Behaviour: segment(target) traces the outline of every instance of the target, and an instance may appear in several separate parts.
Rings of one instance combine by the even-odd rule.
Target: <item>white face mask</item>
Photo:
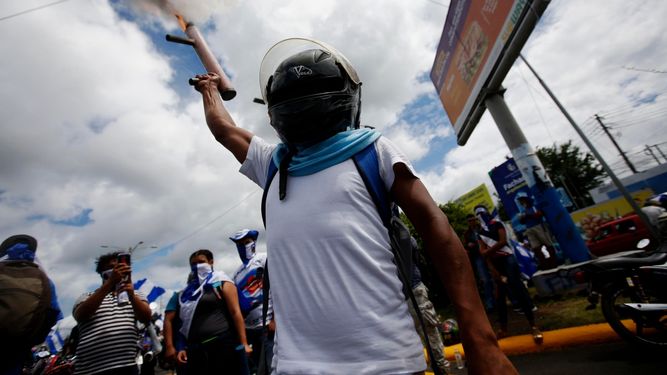
[[[199,281],[200,285],[201,284],[205,281],[208,276],[212,271],[212,266],[208,263],[200,263],[198,264],[197,265],[197,274]]]
[[[255,250],[255,242],[253,241],[254,242],[250,242],[245,245],[246,253],[246,259],[250,260],[254,256]]]
[[[110,270],[103,271],[101,274],[102,280],[105,281],[110,278],[111,275],[113,271],[113,269],[108,269]]]

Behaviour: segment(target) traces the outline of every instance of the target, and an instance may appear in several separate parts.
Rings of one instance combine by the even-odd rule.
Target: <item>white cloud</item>
[[[150,36],[163,33],[158,25],[137,24],[118,15],[108,1],[71,1],[1,21],[0,90],[0,238],[17,233],[32,233],[40,242],[40,255],[67,306],[80,293],[100,282],[93,272],[93,258],[103,253],[102,244],[129,246],[140,241],[161,246],[176,243],[170,253],[144,262],[141,272],[155,283],[172,289],[183,283],[187,272],[186,258],[192,250],[203,247],[215,251],[217,266],[229,273],[240,263],[228,235],[243,227],[261,228],[259,188],[239,174],[237,161],[211,138],[204,121],[198,94],[174,91],[185,83],[171,81],[184,70],[199,71],[199,66],[183,67],[164,53],[164,39]],[[227,104],[238,124],[275,142],[264,107],[251,102],[259,94],[258,71],[264,52],[277,41],[289,36],[311,36],[335,45],[354,63],[363,81],[363,122],[386,133],[415,160],[440,151],[442,164],[422,176],[437,201],[452,199],[487,180],[488,169],[503,162],[509,152],[487,113],[466,145],[447,152],[428,149],[435,138],[451,137],[451,128],[436,128],[426,112],[425,123],[408,123],[400,115],[422,94],[434,95],[430,82],[421,82],[429,72],[448,8],[426,1],[363,2],[348,0],[311,2],[300,0],[226,2],[208,15],[209,9],[196,8],[194,18],[211,20],[202,26],[212,50],[219,55],[239,94]],[[664,70],[666,33],[661,16],[667,12],[667,3],[656,1],[637,3],[602,1],[585,2],[553,2],[546,18],[523,52],[579,122],[595,114],[608,112],[644,97],[665,92],[664,75],[627,70],[623,66]],[[508,104],[534,147],[563,142],[575,135],[525,68],[515,67],[506,79]],[[658,122],[651,126],[625,128],[619,142],[629,148],[664,137]],[[46,220],[27,220],[39,214],[60,220],[74,217],[85,209],[92,209],[90,225],[82,227],[56,225]],[[0,18],[42,4],[38,1],[11,0],[0,3]],[[611,158],[615,151],[608,146],[600,148]],[[531,97],[524,79],[534,90]]]

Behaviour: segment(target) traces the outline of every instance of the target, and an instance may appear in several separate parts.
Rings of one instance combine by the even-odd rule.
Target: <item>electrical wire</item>
[[[622,115],[610,115],[612,116],[606,115],[604,118],[609,121],[626,118],[631,118],[645,116],[652,116],[658,114],[664,114],[667,112],[667,108],[663,107],[659,107],[655,108],[651,108],[643,111],[635,111],[626,113]]]
[[[34,8],[32,8],[22,11],[9,15],[1,17],[0,16],[0,21],[2,21],[19,16],[33,12],[39,10],[46,8],[63,3],[70,0],[59,0],[54,2],[47,4],[42,5]]]
[[[232,210],[239,206],[242,203],[255,194],[262,189],[257,188],[248,194],[235,204],[230,207],[219,215],[190,233],[169,244],[172,246],[182,242],[192,237],[203,230],[223,217]]]
[[[634,111],[641,107],[641,103],[634,102],[623,106],[618,106],[613,110],[607,111],[603,111],[599,113],[601,117],[605,117],[617,115],[621,113],[625,113]],[[657,96],[654,101],[645,104],[645,106],[654,105],[660,104],[667,99],[667,96]]]
[[[550,131],[547,125],[540,109],[537,103],[533,94],[533,90],[531,86],[528,82],[524,75],[522,68],[519,65],[519,72],[521,77],[527,88],[527,89],[539,116],[542,124],[544,127],[549,137],[554,144],[555,140]]]
[[[427,1],[434,4],[447,8],[450,6],[441,3],[434,0],[425,0]]]

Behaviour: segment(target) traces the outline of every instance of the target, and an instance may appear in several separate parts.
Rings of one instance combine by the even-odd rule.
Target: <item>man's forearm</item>
[[[484,356],[484,348],[490,345],[498,345],[478,294],[472,268],[461,243],[446,219],[444,221],[434,222],[434,226],[431,230],[434,234],[425,239],[426,249],[435,265],[439,276],[454,306],[460,327],[461,337],[467,356],[472,359],[478,356]]]
[[[165,316],[163,328],[163,336],[165,344],[165,347],[170,348],[174,348],[173,336],[172,327],[172,321],[173,317],[168,317],[169,312],[165,312]]]
[[[140,322],[145,323],[149,322],[151,318],[151,312],[149,304],[136,295],[136,293],[132,293],[130,299],[133,309],[135,316]]]
[[[95,313],[101,304],[107,294],[109,294],[112,290],[109,283],[105,283],[92,294],[85,300],[79,304],[73,312],[73,316],[77,322],[81,322],[86,320],[92,317]]]
[[[244,129],[237,127],[231,116],[225,107],[217,90],[209,88],[202,91],[203,102],[206,121],[209,129],[217,141],[230,151],[241,164],[245,160],[248,147],[252,138],[252,133]]]

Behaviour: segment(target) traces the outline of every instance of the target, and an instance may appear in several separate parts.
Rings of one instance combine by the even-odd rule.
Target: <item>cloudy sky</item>
[[[187,78],[203,70],[190,47],[166,43],[164,33],[181,34],[173,21],[154,12],[157,1],[135,2],[133,8],[108,0],[3,0],[0,9],[0,238],[25,232],[38,238],[40,259],[55,282],[66,314],[77,295],[100,284],[92,262],[106,250],[101,245],[128,247],[141,241],[156,248],[140,247],[135,256],[135,279],[146,277],[168,288],[176,288],[186,280],[188,255],[199,247],[215,251],[217,267],[230,272],[241,263],[228,236],[242,227],[261,228],[260,189],[239,174],[237,161],[213,140],[204,123],[200,96],[187,85]],[[466,146],[460,148],[428,76],[448,9],[447,0],[350,0],[216,1],[191,1],[184,13],[198,24],[233,81],[239,95],[227,105],[239,125],[273,141],[277,140],[267,122],[266,108],[251,101],[259,95],[258,72],[262,56],[271,45],[286,37],[307,35],[335,45],[354,63],[363,82],[363,124],[372,125],[391,138],[409,155],[436,201],[444,203],[485,182],[492,189],[487,172],[504,161],[509,152],[489,115],[485,114]],[[618,0],[554,0],[522,52],[619,173],[627,172],[610,142],[597,128],[591,117],[598,113],[612,126],[615,137],[642,170],[654,163],[642,150],[646,144],[657,144],[667,153],[663,121],[667,113],[667,36],[663,17],[667,12],[667,2],[656,0],[633,2]],[[533,147],[547,146],[571,140],[583,144],[524,65],[517,62],[505,80],[507,102]]]

